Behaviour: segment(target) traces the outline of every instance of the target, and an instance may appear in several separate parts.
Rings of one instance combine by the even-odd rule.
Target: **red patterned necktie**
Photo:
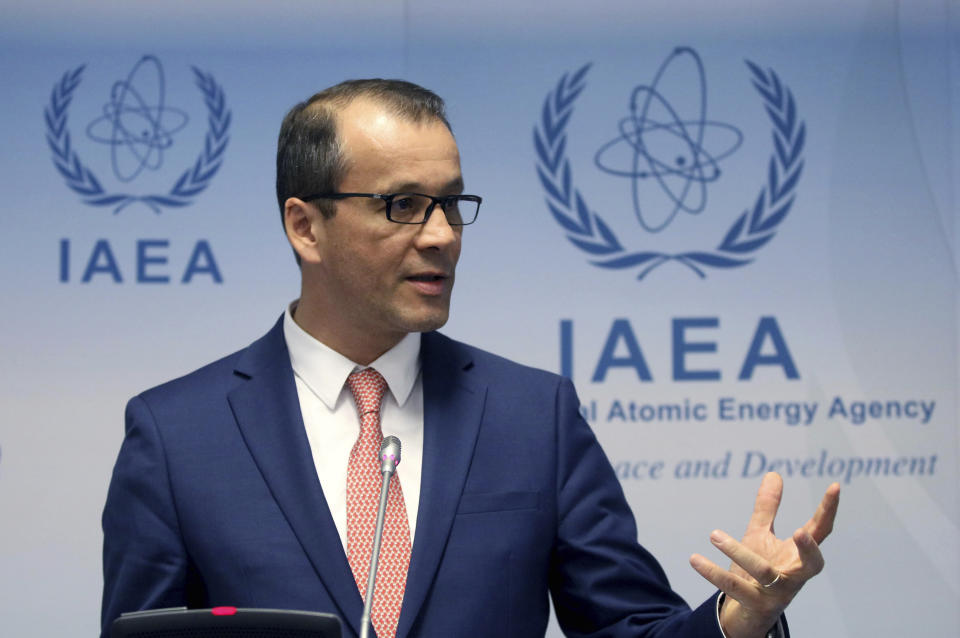
[[[379,373],[370,367],[350,374],[347,383],[354,397],[360,417],[360,434],[350,453],[347,478],[347,548],[348,558],[355,581],[362,596],[366,593],[382,479],[379,456],[383,437],[380,422],[380,404],[388,384]],[[411,546],[408,519],[398,475],[394,474],[389,486],[389,496],[380,551],[371,619],[378,638],[394,638],[400,613],[410,558]]]

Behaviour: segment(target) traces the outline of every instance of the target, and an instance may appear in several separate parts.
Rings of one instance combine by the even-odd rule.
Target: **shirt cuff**
[[[783,628],[782,621],[779,617],[775,625],[769,629],[764,638],[784,638],[785,634]],[[723,638],[728,638],[725,633],[720,622],[720,609],[725,598],[725,594],[721,592],[717,598],[716,609],[716,617],[717,623],[720,633]]]

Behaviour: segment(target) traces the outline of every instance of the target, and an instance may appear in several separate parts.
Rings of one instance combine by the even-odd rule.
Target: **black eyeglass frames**
[[[391,222],[405,224],[425,224],[438,204],[452,227],[472,224],[477,218],[482,197],[473,195],[453,195],[437,197],[420,193],[399,193],[385,194],[363,193],[327,193],[310,195],[299,198],[305,201],[320,199],[329,199],[338,200],[350,198],[370,198],[384,201],[386,217]]]

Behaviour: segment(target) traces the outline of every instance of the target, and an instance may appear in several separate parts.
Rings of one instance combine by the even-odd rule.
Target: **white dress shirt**
[[[360,423],[355,401],[345,382],[351,372],[368,367],[375,368],[386,380],[389,390],[385,395],[381,407],[381,426],[384,436],[394,435],[402,442],[402,453],[396,476],[400,479],[413,544],[419,500],[423,444],[423,394],[420,370],[420,333],[410,333],[395,346],[367,367],[357,364],[312,337],[295,322],[291,310],[295,308],[295,301],[285,312],[283,328],[293,370],[300,407],[318,478],[345,551],[347,542],[346,515],[346,482],[349,454],[359,435]]]

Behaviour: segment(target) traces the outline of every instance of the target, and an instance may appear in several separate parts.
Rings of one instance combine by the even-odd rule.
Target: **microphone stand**
[[[370,618],[374,595],[379,554],[384,526],[390,480],[400,461],[400,453],[401,447],[399,439],[393,436],[385,437],[381,444],[381,471],[383,476],[378,510],[365,598],[363,611],[361,619],[361,629],[360,638],[369,638]]]

